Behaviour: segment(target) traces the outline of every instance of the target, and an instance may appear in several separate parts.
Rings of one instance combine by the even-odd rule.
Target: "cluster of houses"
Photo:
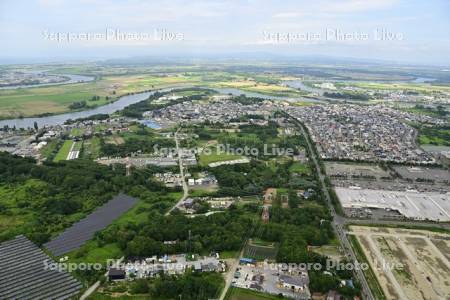
[[[366,161],[390,161],[402,163],[435,163],[434,157],[417,147],[416,142],[417,133],[415,129],[403,122],[401,116],[397,116],[392,109],[376,106],[348,105],[322,105],[303,107],[292,107],[288,108],[289,113],[303,122],[309,130],[323,159],[365,160]]]
[[[209,174],[208,172],[202,172],[198,174],[198,177],[200,177],[196,179],[194,178],[189,178],[187,182],[188,186],[214,186],[218,184],[218,182],[216,178],[213,174]]]
[[[143,259],[130,261],[118,265],[116,264],[110,267],[108,273],[108,278],[110,281],[121,280],[132,280],[138,278],[152,278],[158,276],[162,273],[170,275],[179,275],[184,273],[188,270],[192,270],[195,272],[219,272],[221,273],[226,271],[226,265],[223,261],[219,260],[219,255],[217,254],[210,256],[202,256],[182,254],[159,257],[155,256]]]
[[[268,100],[260,104],[243,105],[235,101],[224,99],[217,101],[214,99],[206,103],[195,101],[188,101],[170,106],[159,110],[155,110],[150,112],[146,112],[146,116],[156,120],[162,120],[176,122],[197,122],[199,123],[207,121],[215,123],[228,123],[234,119],[238,119],[243,116],[248,115],[270,115],[275,111],[277,106]],[[267,125],[267,121],[258,119],[254,122],[261,122]]]
[[[182,186],[183,179],[181,175],[178,173],[168,172],[164,172],[166,173],[158,173],[154,174],[154,177],[158,180],[162,182],[168,187],[173,187]]]

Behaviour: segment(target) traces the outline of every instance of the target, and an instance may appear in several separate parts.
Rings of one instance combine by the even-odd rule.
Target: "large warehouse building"
[[[392,191],[368,189],[336,187],[335,190],[341,204],[344,209],[383,209],[389,211],[395,211],[404,217],[416,220],[426,220],[442,222],[446,222],[450,221],[450,193],[427,192],[407,191]]]

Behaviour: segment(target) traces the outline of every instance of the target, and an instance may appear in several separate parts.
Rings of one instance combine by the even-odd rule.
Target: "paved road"
[[[333,218],[332,226],[337,235],[346,254],[346,257],[351,259],[351,261],[357,265],[357,259],[355,254],[345,233],[344,229],[345,219],[338,216],[336,212],[332,203],[331,198],[325,184],[325,176],[321,173],[319,164],[308,135],[303,127],[304,126],[299,126],[303,135],[305,136],[311,157],[315,166],[317,174],[318,174],[323,192],[326,198],[327,203],[330,211]],[[375,299],[364,276],[363,271],[357,268],[357,270],[355,270],[355,274],[361,284],[362,290],[362,295],[364,299],[373,300]]]
[[[182,181],[183,192],[183,196],[180,199],[165,215],[168,216],[173,210],[184,202],[184,201],[188,196],[188,186],[185,179],[184,170],[182,159],[180,153],[179,145],[178,136],[177,136],[180,129],[179,129],[175,132],[174,136],[178,158],[179,168]]]
[[[414,227],[424,227],[424,229],[429,228],[439,228],[443,229],[450,230],[450,223],[423,222],[421,221],[412,221],[404,220],[406,221],[398,220],[384,220],[362,219],[358,219],[346,218],[338,215],[339,222],[342,224],[368,225],[398,225]]]
[[[100,285],[101,284],[100,281],[97,281],[86,290],[80,298],[80,300],[84,300],[88,298]],[[121,258],[117,260],[116,264],[120,264],[124,259],[124,257],[121,257]],[[108,271],[103,275],[107,276],[108,272]]]
[[[229,271],[225,279],[225,285],[223,289],[220,297],[219,300],[223,300],[225,297],[227,293],[233,279],[236,271],[239,264],[239,260],[243,257],[243,252],[244,254],[245,247],[248,241],[247,239],[239,254],[239,257],[233,260],[229,268]]]

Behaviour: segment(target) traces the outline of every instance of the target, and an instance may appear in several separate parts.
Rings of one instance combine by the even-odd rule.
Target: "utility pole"
[[[188,230],[188,253],[192,252],[191,251],[190,243],[191,237],[191,230]]]

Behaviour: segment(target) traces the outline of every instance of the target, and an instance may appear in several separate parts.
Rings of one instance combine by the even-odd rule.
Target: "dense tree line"
[[[158,146],[158,148],[164,147],[169,148],[175,148],[175,143],[173,140],[155,137],[153,138],[150,137],[142,138],[131,137],[131,138],[126,139],[124,143],[116,145],[116,144],[107,143],[102,139],[100,143],[101,151],[104,156],[115,157],[123,157],[131,155],[133,153],[141,152],[144,153],[153,153],[155,150],[155,146]]]
[[[229,195],[233,196],[261,194],[264,189],[271,187],[283,187],[287,186],[289,179],[289,170],[283,165],[277,165],[272,168],[268,167],[266,163],[254,160],[253,160],[248,164],[225,165],[208,170],[215,175],[219,183],[220,188],[217,193],[219,195]]]
[[[224,281],[222,275],[217,273],[203,273],[201,274],[189,273],[182,276],[164,276],[156,280],[153,284],[149,294],[156,298],[163,297],[169,299],[177,299],[181,294],[183,299],[190,300],[213,299],[217,298],[220,294],[221,289],[224,285]]]
[[[208,216],[204,216],[193,218],[187,218],[184,216],[176,213],[166,217],[159,213],[153,212],[149,212],[148,219],[144,224],[136,225],[132,224],[125,226],[114,225],[103,231],[97,234],[97,238],[100,244],[105,244],[116,242],[128,257],[147,257],[155,255],[159,255],[181,253],[200,253],[207,254],[211,251],[237,250],[242,245],[244,237],[249,227],[251,227],[254,217],[250,216],[242,210],[233,209],[228,212]],[[164,244],[164,241],[178,241],[174,244]]]
[[[136,173],[126,178],[124,169],[119,167],[113,170],[109,167],[82,160],[66,161],[58,163],[47,162],[42,165],[37,165],[34,159],[15,156],[0,151],[0,186],[3,194],[0,200],[3,208],[1,213],[10,216],[24,217],[24,222],[17,226],[12,226],[0,232],[0,240],[6,240],[18,234],[24,234],[39,244],[46,242],[54,234],[62,230],[76,220],[72,216],[77,215],[81,216],[89,213],[109,200],[120,191],[125,191],[135,196],[146,195],[165,195],[169,191],[159,183],[149,179],[145,174]]]
[[[324,95],[326,97],[340,99],[346,99],[357,100],[366,101],[370,100],[370,96],[364,93],[350,92],[325,92]]]
[[[248,97],[244,94],[240,94],[242,95],[232,97],[232,100],[239,103],[243,105],[247,105],[258,104],[264,101],[265,101],[265,99],[257,97]]]
[[[423,136],[428,140],[430,144],[446,146],[450,146],[450,125],[433,126],[429,126],[421,125],[422,126],[418,126],[420,136],[418,137]]]
[[[278,126],[274,121],[269,121],[267,126],[251,125],[253,124],[239,126],[240,132],[239,131],[235,137],[234,135],[228,136],[223,136],[219,137],[219,143],[228,145],[232,148],[242,148],[246,147],[250,149],[257,149],[257,157],[260,159],[269,159],[278,154],[272,152],[273,147],[285,151],[292,150],[293,154],[298,154],[298,146],[304,146],[305,142],[301,136],[294,138],[296,139],[288,138],[282,138],[278,137]]]
[[[155,92],[146,99],[142,101],[132,104],[124,108],[120,113],[124,116],[135,118],[141,118],[143,112],[155,110],[187,101],[200,100],[206,95],[215,93],[215,91],[210,89],[198,88],[186,88],[182,89],[176,89],[171,91],[165,92]],[[203,92],[200,94],[196,94],[189,96],[185,96],[176,100],[172,100],[167,103],[163,104],[154,104],[153,101],[156,100],[165,95],[178,92],[182,92],[185,91],[196,91]]]
[[[86,101],[77,101],[79,102],[74,102],[69,105],[69,109],[74,110],[81,109],[87,107],[87,105]]]
[[[293,162],[292,160],[270,166],[264,161],[252,160],[247,164],[226,165],[213,168],[209,168],[209,172],[215,175],[219,184],[219,190],[215,193],[219,196],[240,196],[262,194],[265,189],[273,187],[284,188],[291,190],[302,189],[317,189],[317,184],[315,174],[308,176],[298,176],[294,174],[289,169]],[[313,195],[311,200],[321,200]]]
[[[95,114],[84,118],[78,118],[74,120],[70,119],[69,119],[64,122],[65,125],[72,124],[77,122],[81,122],[91,120],[105,120],[110,118],[110,115],[108,114]]]
[[[194,300],[201,299],[214,299],[219,295],[224,282],[223,277],[217,273],[197,273],[189,272],[182,275],[166,275],[162,273],[160,277],[152,281],[145,279],[138,279],[131,283],[129,290],[131,294],[149,294],[156,299],[181,299],[190,299]]]

